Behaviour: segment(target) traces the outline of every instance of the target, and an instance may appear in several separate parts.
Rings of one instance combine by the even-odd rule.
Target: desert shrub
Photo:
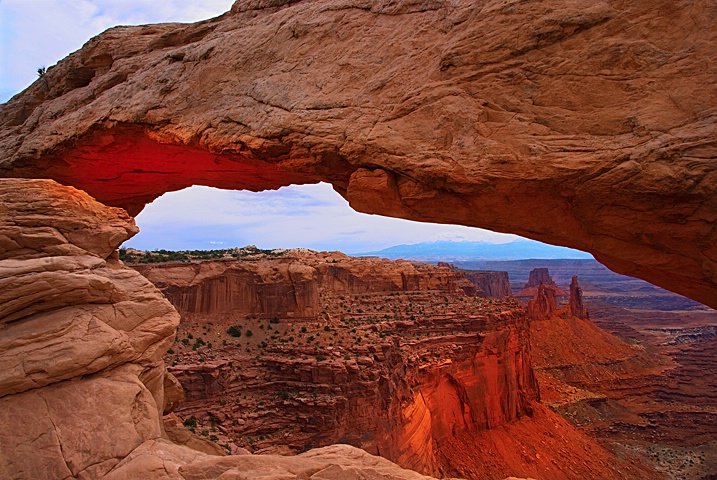
[[[241,337],[242,333],[241,329],[236,326],[232,326],[227,329],[227,333],[233,337]]]

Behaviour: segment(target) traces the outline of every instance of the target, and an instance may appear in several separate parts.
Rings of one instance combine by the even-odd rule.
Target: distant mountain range
[[[554,246],[531,240],[521,239],[512,242],[500,244],[478,241],[440,241],[426,242],[410,245],[399,245],[372,252],[353,253],[352,256],[376,256],[384,258],[429,261],[501,260],[540,259],[593,259],[592,255],[584,252],[564,247]]]

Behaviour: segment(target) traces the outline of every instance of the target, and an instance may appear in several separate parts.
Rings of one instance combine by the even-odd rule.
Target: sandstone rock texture
[[[170,301],[183,315],[200,314],[205,316],[242,318],[247,315],[264,318],[274,317],[315,319],[320,316],[320,291],[327,291],[336,294],[368,294],[392,292],[427,291],[489,296],[476,281],[463,272],[452,267],[400,260],[396,261],[377,258],[353,258],[339,252],[316,252],[298,249],[279,254],[276,258],[261,256],[248,260],[228,259],[195,263],[156,264],[136,264],[132,267],[156,285]],[[489,279],[505,276],[505,283],[501,282],[493,289],[499,294],[510,288],[505,272],[486,272]],[[485,282],[490,291],[490,280]],[[473,272],[477,276],[483,272]]]
[[[539,267],[531,270],[529,274],[529,279],[522,289],[516,295],[516,297],[534,297],[538,291],[539,286],[542,285],[547,289],[549,289],[553,291],[554,296],[566,296],[566,294],[554,281],[549,272],[549,269],[544,267]]]
[[[186,401],[175,410],[176,417],[187,420],[232,452],[239,447],[268,454],[293,453],[336,443],[351,444],[424,474],[474,479],[499,478],[512,474],[560,479],[589,478],[598,472],[602,479],[644,479],[656,476],[620,460],[541,405],[529,349],[529,327],[524,308],[515,299],[499,300],[479,297],[484,291],[464,287],[466,273],[450,265],[348,257],[336,252],[315,252],[300,250],[207,261],[207,265],[162,263],[138,265],[163,291],[172,291],[182,317],[172,349],[165,358],[169,369],[184,387]],[[244,314],[240,303],[234,316],[214,309],[182,311],[185,294],[194,290],[183,271],[278,271],[288,264],[314,269],[319,301],[315,318],[293,315],[273,319],[270,314]],[[223,295],[225,285],[217,280],[210,284]],[[231,288],[245,291],[251,287],[234,283]],[[274,280],[289,285],[289,278],[278,276]],[[262,279],[245,276],[247,283]],[[559,338],[562,324],[555,323]],[[202,295],[215,297],[208,289]]]
[[[211,479],[215,478],[298,479],[361,478],[382,479],[429,479],[349,446],[336,446],[292,458],[257,456],[216,456],[170,442],[161,418],[181,400],[181,387],[165,368],[163,357],[173,340],[180,315],[149,281],[119,261],[114,249],[138,231],[132,219],[121,209],[103,206],[81,191],[46,180],[0,179],[0,421],[4,427],[0,439],[0,479]]]
[[[589,251],[613,270],[639,277],[717,307],[717,171],[715,156],[717,9],[711,0],[683,1],[573,0],[556,6],[554,2],[454,1],[367,2],[362,0],[240,1],[225,16],[191,25],[172,24],[111,28],[47,71],[46,75],[0,108],[0,176],[49,178],[83,189],[105,204],[125,207],[133,215],[162,193],[199,183],[224,188],[262,190],[295,183],[330,182],[357,210],[410,219],[477,226]]]
[[[168,376],[162,360],[180,318],[176,311],[153,285],[136,272],[123,266],[113,253],[119,244],[138,232],[133,220],[123,210],[101,205],[85,193],[47,180],[1,179],[0,188],[0,400],[4,432],[0,439],[0,478],[99,478],[111,470],[123,458],[144,442],[161,437],[160,419],[165,410],[164,378]]]
[[[464,275],[483,293],[478,293],[478,295],[487,297],[504,299],[512,296],[512,292],[507,272],[491,271],[463,271]]]

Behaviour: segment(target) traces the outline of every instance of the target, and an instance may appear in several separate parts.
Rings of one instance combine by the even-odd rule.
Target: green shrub
[[[251,337],[253,336],[253,332],[251,330],[247,329],[245,332],[245,336],[247,337]]]
[[[236,326],[232,326],[227,329],[227,333],[233,337],[241,337],[242,333],[241,329]]]
[[[194,416],[190,416],[190,417],[186,419],[183,421],[183,425],[186,427],[192,427],[192,428],[197,426],[197,421],[195,417]]]
[[[326,359],[327,358],[323,355],[319,354],[315,356],[315,357],[318,362],[325,361]]]
[[[270,319],[270,323],[273,324],[277,324],[279,323],[279,319],[278,317],[274,317]]]

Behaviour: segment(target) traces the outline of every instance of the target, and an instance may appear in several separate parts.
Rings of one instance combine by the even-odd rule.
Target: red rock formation
[[[425,291],[432,290],[448,293],[465,292],[475,293],[475,289],[463,273],[454,269],[420,262],[394,261],[376,258],[352,258],[338,252],[312,252],[299,249],[290,251],[277,258],[258,258],[251,260],[223,260],[184,264],[150,265],[137,264],[133,267],[156,285],[182,314],[197,314],[239,318],[248,315],[267,318],[277,316],[283,318],[316,318],[319,314],[319,290],[325,290],[335,293],[358,294],[385,292]]]
[[[535,298],[529,301],[527,307],[528,317],[532,320],[545,320],[551,318],[558,311],[556,299],[554,290],[546,287],[542,284],[539,284]]]
[[[570,286],[570,290],[569,309],[572,316],[583,319],[589,318],[589,313],[583,302],[583,297],[582,290],[579,285],[577,280],[577,276],[573,274]]]
[[[471,281],[479,290],[478,295],[483,297],[505,299],[511,297],[512,293],[507,272],[487,271],[463,271],[467,279]]]
[[[516,297],[534,297],[538,292],[538,288],[541,284],[547,289],[552,290],[555,296],[566,296],[566,293],[560,288],[555,283],[549,273],[548,268],[543,267],[539,267],[531,270],[529,275],[529,279],[522,290],[516,294]]]
[[[317,273],[314,269],[290,259],[272,261],[221,261],[157,266],[151,265],[137,265],[133,267],[159,287],[172,304],[183,314],[199,313],[210,315],[229,315],[236,316],[255,315],[270,318],[275,316],[286,317],[314,317],[319,313],[318,302]]]
[[[220,439],[265,452],[293,452],[334,442],[349,443],[391,459],[405,467],[435,474],[456,474],[472,478],[501,477],[512,471],[526,476],[549,467],[554,478],[572,478],[577,472],[589,477],[591,472],[600,471],[604,478],[653,478],[639,468],[621,463],[594,442],[536,404],[538,396],[527,344],[525,317],[519,303],[472,299],[469,303],[461,290],[397,290],[392,265],[400,271],[404,262],[370,259],[348,259],[334,254],[303,252],[300,260],[322,271],[321,263],[331,266],[338,264],[355,278],[370,272],[373,286],[385,285],[386,291],[366,290],[366,282],[355,280],[356,292],[347,292],[346,283],[325,282],[320,288],[321,307],[326,319],[316,322],[283,318],[266,332],[266,320],[241,320],[240,325],[257,333],[240,343],[213,329],[217,317],[210,315],[181,324],[177,340],[201,337],[215,346],[192,349],[177,341],[168,360],[175,365],[170,368],[186,388],[188,401],[178,411],[185,419],[193,415],[201,424],[197,429],[215,429]],[[443,278],[451,268],[427,264],[422,271],[422,283],[442,286],[445,282],[429,282],[426,274]],[[509,453],[520,449],[538,453],[538,459]],[[414,313],[411,318],[380,315],[386,312]],[[487,446],[497,440],[501,450],[486,455]],[[155,265],[154,278],[160,281],[162,265]],[[541,410],[535,423],[530,419],[536,408]],[[512,440],[518,424],[523,433]],[[175,268],[167,266],[169,277]],[[339,292],[329,290],[337,284]],[[329,322],[344,316],[341,322]]]
[[[47,180],[0,179],[0,372],[0,421],[4,427],[0,439],[0,478],[102,478],[108,480],[135,478],[161,478],[184,480],[198,477],[215,479],[224,473],[245,478],[299,478],[323,480],[345,473],[359,477],[378,474],[380,478],[423,479],[427,478],[348,446],[336,446],[291,458],[243,456],[219,457],[169,442],[161,420],[181,400],[178,384],[166,370],[162,358],[174,339],[179,315],[153,285],[135,271],[121,265],[114,250],[137,231],[132,219],[122,210],[101,205],[85,193]]]
[[[538,394],[531,367],[525,319],[519,304],[501,305],[500,311],[469,316],[455,315],[442,318],[422,317],[413,322],[384,322],[378,326],[367,346],[343,343],[346,347],[321,347],[317,350],[273,341],[259,356],[244,356],[242,349],[201,350],[200,356],[216,355],[223,360],[169,367],[185,387],[188,401],[179,409],[180,415],[203,418],[207,412],[222,420],[222,426],[233,439],[250,435],[266,437],[257,448],[281,451],[287,447],[294,451],[334,443],[349,443],[397,462],[404,467],[436,475],[447,467],[436,459],[445,445],[461,431],[482,431],[509,423],[529,414]],[[427,308],[432,294],[420,299],[411,295],[412,302]],[[310,352],[312,356],[318,351],[327,357],[321,361],[303,356]],[[309,326],[307,334],[325,333],[323,329]],[[288,328],[291,321],[281,319],[280,328]],[[372,323],[367,323],[359,332],[370,332]],[[422,331],[420,339],[413,332]]]
[[[327,180],[359,211],[419,220],[485,227],[592,252],[602,263],[619,272],[636,276],[717,307],[717,186],[714,157],[714,87],[717,65],[713,60],[717,23],[711,0],[687,2],[575,1],[556,9],[549,0],[507,6],[497,2],[378,3],[368,6],[351,0],[285,1],[271,2],[238,1],[228,15],[191,25],[177,24],[114,28],[90,40],[82,49],[47,70],[43,78],[0,108],[0,168],[4,177],[49,177],[82,189],[109,205],[123,206],[135,215],[147,202],[165,192],[196,184],[255,190]]]

